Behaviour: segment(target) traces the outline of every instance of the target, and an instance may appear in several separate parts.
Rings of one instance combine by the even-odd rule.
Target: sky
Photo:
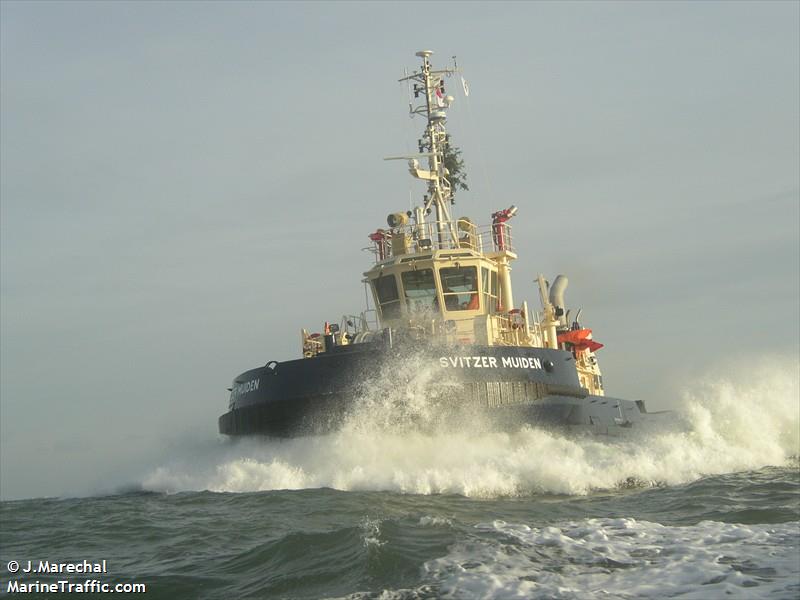
[[[488,224],[490,213],[515,203],[514,240],[520,257],[512,272],[516,300],[536,301],[535,276],[569,275],[566,299],[605,346],[599,357],[609,395],[647,400],[650,408],[670,408],[693,380],[723,369],[747,370],[758,359],[798,357],[800,308],[800,3],[796,2],[421,2],[202,2],[1,2],[0,10],[0,499],[90,493],[123,485],[186,439],[213,438],[234,375],[270,361],[300,357],[299,331],[364,310],[362,274],[371,265],[367,235],[424,193],[402,164],[381,159],[412,150],[424,124],[407,116],[407,91],[396,79],[419,65],[414,52],[431,48],[435,67],[457,60],[471,89],[468,99],[458,92],[449,116],[450,131],[465,160],[470,192],[459,192],[454,214]]]

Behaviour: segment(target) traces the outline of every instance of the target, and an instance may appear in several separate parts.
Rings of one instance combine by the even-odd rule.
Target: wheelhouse
[[[379,230],[370,237],[375,244],[376,265],[365,274],[378,316],[383,327],[423,328],[430,334],[443,334],[463,343],[481,340],[491,344],[486,333],[487,317],[507,318],[507,311],[513,307],[508,265],[516,256],[510,248],[510,227],[506,224],[494,224],[481,234],[469,219],[461,218],[454,228],[463,235],[453,244],[449,238],[437,239],[436,235],[426,236],[415,226]]]
[[[381,320],[385,322],[397,319],[430,318],[474,318],[477,314],[497,313],[499,296],[497,267],[492,261],[465,252],[464,256],[444,258],[430,255],[409,260],[390,261],[366,273]]]

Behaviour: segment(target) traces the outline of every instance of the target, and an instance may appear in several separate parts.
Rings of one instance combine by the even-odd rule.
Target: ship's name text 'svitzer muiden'
[[[489,356],[474,356],[458,357],[448,356],[439,358],[440,367],[467,368],[501,368],[542,369],[542,364],[540,359],[535,357],[500,357],[499,363],[497,357]]]

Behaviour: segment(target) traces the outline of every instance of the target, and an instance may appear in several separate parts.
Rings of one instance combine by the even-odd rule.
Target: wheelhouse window
[[[498,311],[498,296],[499,298],[497,272],[484,267],[481,268],[482,280],[482,289],[485,306],[488,307],[489,312],[494,313]]]
[[[439,270],[445,306],[447,311],[466,310],[479,310],[477,267],[448,267]]]
[[[400,316],[400,300],[395,275],[384,275],[373,280],[373,284],[383,318],[394,318]]]
[[[415,312],[428,311],[435,307],[436,297],[436,287],[433,269],[418,269],[416,270],[402,272],[401,276],[407,307],[410,312]]]

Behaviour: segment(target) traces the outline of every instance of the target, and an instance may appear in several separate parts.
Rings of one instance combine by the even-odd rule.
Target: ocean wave
[[[455,544],[446,556],[426,562],[423,568],[429,585],[434,584],[442,598],[586,598],[588,592],[602,598],[655,598],[672,597],[691,598],[734,597],[739,598],[798,597],[800,570],[800,522],[775,525],[742,525],[705,521],[692,526],[674,527],[626,518],[606,518],[569,522],[542,528],[496,521],[474,526],[481,535]]]

